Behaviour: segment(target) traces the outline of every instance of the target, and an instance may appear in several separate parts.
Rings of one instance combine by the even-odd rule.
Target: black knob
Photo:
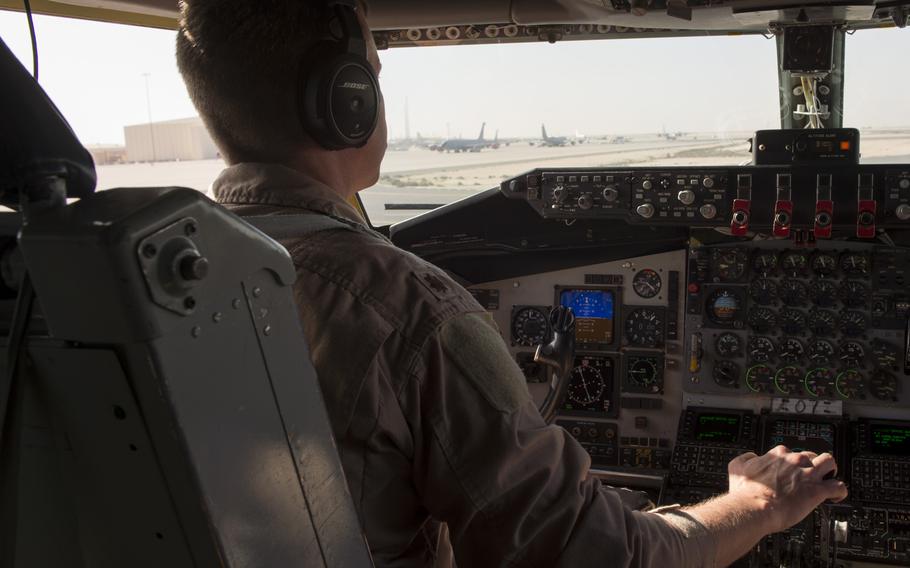
[[[207,276],[209,269],[209,261],[204,257],[194,253],[181,260],[180,265],[180,275],[184,280],[193,281],[203,280]]]

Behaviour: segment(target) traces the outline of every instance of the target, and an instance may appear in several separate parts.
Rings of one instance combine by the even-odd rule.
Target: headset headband
[[[343,52],[363,57],[367,57],[366,43],[360,23],[356,15],[357,8],[357,4],[355,0],[331,0],[328,5],[341,27],[342,37],[340,38]]]

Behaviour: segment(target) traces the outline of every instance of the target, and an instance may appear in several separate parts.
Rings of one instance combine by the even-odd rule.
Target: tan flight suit
[[[458,567],[509,566],[548,567],[655,567],[714,566],[715,542],[701,525],[676,508],[646,514],[625,508],[617,492],[588,477],[590,457],[562,428],[545,425],[529,395],[524,378],[492,322],[469,293],[434,266],[399,248],[365,226],[362,217],[335,192],[305,175],[282,166],[250,163],[227,168],[212,185],[216,199],[240,215],[323,213],[357,227],[357,231],[326,230],[300,240],[285,241],[299,274],[294,291],[351,492],[377,567],[431,566],[445,562],[438,554],[439,521],[447,524]]]

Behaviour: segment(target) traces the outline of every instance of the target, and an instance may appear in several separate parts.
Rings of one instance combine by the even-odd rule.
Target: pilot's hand
[[[837,468],[834,458],[829,452],[819,455],[812,452],[791,452],[787,447],[779,445],[760,457],[750,452],[733,459],[728,466],[730,495],[745,501],[751,509],[761,511],[763,519],[767,521],[766,533],[777,532],[789,528],[803,519],[814,509],[826,500],[838,502],[847,497],[847,489],[843,481],[825,478],[836,474]]]

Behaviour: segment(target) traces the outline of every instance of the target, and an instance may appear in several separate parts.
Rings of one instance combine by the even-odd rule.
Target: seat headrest
[[[80,143],[67,122],[41,87],[0,38],[0,148],[0,204],[15,207],[19,204],[19,192],[22,186],[34,176],[48,173],[60,175],[66,179],[67,196],[73,198],[86,197],[94,191],[96,180],[94,163],[90,154]]]

